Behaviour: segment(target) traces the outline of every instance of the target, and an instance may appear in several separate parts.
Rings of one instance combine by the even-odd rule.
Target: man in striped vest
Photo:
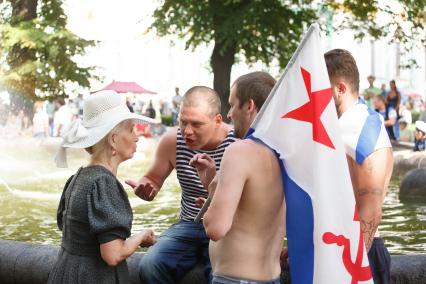
[[[232,128],[222,121],[220,97],[213,89],[202,86],[197,86],[188,90],[182,98],[179,117],[179,128],[173,129],[162,137],[157,148],[153,164],[145,175],[138,182],[127,181],[134,189],[136,195],[147,201],[153,200],[158,193],[167,177],[175,169],[182,190],[180,220],[163,233],[155,245],[151,247],[141,261],[139,269],[140,276],[142,283],[177,283],[192,268],[199,262],[205,264],[205,277],[210,280],[211,276],[211,267],[208,252],[209,239],[206,234],[202,223],[195,223],[194,219],[200,210],[195,202],[201,198],[206,198],[209,194],[201,183],[196,170],[189,163],[192,157],[197,154],[207,154],[213,158],[218,171],[225,148],[236,140]]]

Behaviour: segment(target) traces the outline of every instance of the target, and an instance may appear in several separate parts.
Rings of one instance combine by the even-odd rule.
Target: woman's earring
[[[116,150],[112,150],[112,155],[115,156],[116,154]]]

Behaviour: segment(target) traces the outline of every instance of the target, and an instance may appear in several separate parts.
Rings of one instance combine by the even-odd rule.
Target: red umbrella
[[[109,84],[103,88],[97,91],[96,92],[106,90],[112,90],[118,93],[129,93],[127,92],[134,93],[138,93],[157,94],[157,93],[146,89],[141,86],[135,82],[128,82],[114,81]],[[91,92],[94,93],[96,93],[95,92]]]

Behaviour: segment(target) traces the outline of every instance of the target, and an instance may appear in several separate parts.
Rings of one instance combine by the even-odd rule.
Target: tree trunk
[[[15,112],[21,109],[30,117],[32,117],[33,109],[33,102],[36,98],[35,92],[36,78],[34,73],[28,73],[23,75],[22,81],[9,82],[8,87],[11,97],[11,110]],[[37,0],[11,0],[12,8],[11,26],[15,26],[22,22],[32,20],[37,17]],[[35,51],[17,44],[9,52],[7,60],[12,70],[24,64],[29,61],[36,61]]]
[[[213,70],[214,78],[213,85],[215,90],[219,93],[221,100],[222,106],[221,113],[225,121],[228,121],[227,116],[229,109],[228,99],[230,90],[230,80],[232,67],[235,61],[235,57],[236,49],[235,44],[224,46],[224,43],[216,40],[215,44],[211,58],[211,65]]]

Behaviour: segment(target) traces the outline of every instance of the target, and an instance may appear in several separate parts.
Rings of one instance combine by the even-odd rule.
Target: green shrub
[[[167,126],[173,126],[173,120],[172,116],[161,116],[162,125],[163,124]]]
[[[415,122],[418,120],[419,120],[420,114],[420,112],[418,112],[412,111],[412,121]]]

